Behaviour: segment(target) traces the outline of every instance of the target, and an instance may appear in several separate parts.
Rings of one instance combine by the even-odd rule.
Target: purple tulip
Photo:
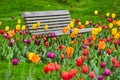
[[[24,39],[23,42],[29,44],[30,44],[30,40],[28,39]]]
[[[18,60],[19,59],[15,58],[12,60],[12,63],[15,67],[18,63]]]
[[[29,33],[28,29],[26,29],[25,32],[27,35]]]
[[[14,44],[14,40],[12,38],[9,42],[9,46],[13,46]]]
[[[110,72],[111,73],[109,69],[105,69],[104,72],[105,77],[106,76],[110,76]]]
[[[98,50],[98,45],[96,45],[95,44],[94,49]]]
[[[84,49],[86,49],[86,46],[84,45],[81,47]]]
[[[99,75],[98,78],[98,80],[103,80],[103,76],[101,75]]]
[[[24,58],[27,58],[27,54],[24,54]]]
[[[40,40],[35,40],[35,44],[37,45],[40,45]]]
[[[5,39],[6,37],[7,39],[8,35],[6,33],[3,35]]]
[[[99,50],[98,53],[98,55],[101,55],[102,54],[102,50]]]
[[[51,54],[51,52],[48,52],[47,54],[47,58],[50,58]]]
[[[21,36],[23,33],[23,31],[18,32],[20,33]]]
[[[47,58],[53,59],[55,56],[54,52],[48,52],[47,54]]]
[[[119,39],[118,44],[120,47],[120,41]]]
[[[12,19],[14,19],[14,16],[12,16]]]
[[[55,37],[56,36],[54,32],[51,32],[50,35],[50,37]]]
[[[51,58],[52,60],[55,56],[53,52],[51,52]]]
[[[70,35],[72,32],[72,30],[70,30]]]
[[[101,62],[101,64],[100,64],[103,69],[106,65],[106,63],[105,62]]]

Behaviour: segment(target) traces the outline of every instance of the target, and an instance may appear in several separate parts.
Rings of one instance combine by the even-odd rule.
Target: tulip
[[[98,78],[98,80],[103,80],[103,76],[101,75],[99,75]]]
[[[110,72],[111,73],[109,69],[105,69],[104,72],[105,77],[106,76],[110,76]]]
[[[95,10],[94,13],[96,15],[98,15],[98,10]]]
[[[50,37],[55,37],[56,36],[54,32],[51,32],[50,35]]]
[[[12,65],[16,66],[18,64],[18,60],[19,59],[15,58],[12,60]]]
[[[88,72],[88,66],[87,65],[83,65],[81,70],[82,70],[83,75],[84,74],[87,74]]]
[[[85,57],[88,53],[88,50],[87,49],[83,49],[82,52],[82,53]]]
[[[48,52],[47,55],[47,57],[53,59],[55,56],[54,52]]]
[[[112,50],[108,48],[107,50],[107,54],[110,55],[112,51],[110,51]]]
[[[103,69],[106,65],[106,63],[105,62],[101,62],[101,64],[100,64]]]
[[[37,46],[40,45],[40,40],[35,40],[35,43]]]
[[[89,75],[92,80],[95,76],[95,75],[94,71],[91,71]]]
[[[47,48],[49,46],[49,42],[46,41],[44,44]]]

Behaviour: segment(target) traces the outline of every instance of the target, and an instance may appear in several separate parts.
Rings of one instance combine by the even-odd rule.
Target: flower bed
[[[109,80],[120,79],[120,75],[119,77],[120,71],[120,42],[119,37],[120,39],[120,33],[119,29],[120,25],[120,20],[116,19],[116,15],[114,14],[113,13],[111,17],[109,12],[105,15],[106,23],[100,23],[102,22],[94,23],[91,21],[86,21],[83,25],[80,20],[80,19],[76,20],[72,19],[70,23],[67,27],[63,28],[62,32],[65,33],[68,31],[72,32],[69,35],[61,36],[56,36],[53,31],[53,33],[50,33],[49,37],[47,37],[45,33],[43,36],[39,35],[29,35],[29,31],[28,30],[24,25],[22,27],[21,22],[21,21],[22,20],[18,19],[16,27],[12,30],[11,31],[7,25],[5,29],[1,29],[0,32],[2,39],[1,37],[0,46],[1,46],[0,51],[1,51],[0,56],[0,60],[3,61],[8,62],[8,68],[5,74],[6,78],[6,79],[11,78],[11,79],[15,78],[14,74],[15,70],[14,69],[18,64],[22,64],[24,68],[24,62],[25,63],[30,64],[30,68],[29,72],[26,72],[26,66],[21,73],[20,71],[20,77],[22,80],[24,79],[41,80],[47,80],[49,77],[49,80],[87,80],[91,79],[98,80]],[[81,34],[78,33],[78,30],[86,27],[93,27],[93,29],[91,33],[87,33]],[[33,30],[37,29],[41,24],[39,21],[38,23],[32,25]],[[38,73],[41,75],[35,76],[39,70],[37,65],[39,65],[41,64],[45,67],[39,68],[43,71]],[[46,32],[49,27],[46,23],[45,28]],[[99,11],[95,11],[95,15],[97,15]],[[2,26],[2,24],[0,21],[0,25]],[[10,73],[11,70],[14,73]],[[71,29],[75,30],[71,31]]]

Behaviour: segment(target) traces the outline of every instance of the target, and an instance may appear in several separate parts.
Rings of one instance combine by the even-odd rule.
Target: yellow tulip
[[[112,35],[115,35],[117,32],[117,28],[113,28],[112,31]]]
[[[93,36],[94,35],[97,35],[98,33],[98,29],[96,28],[95,27],[92,31]]]
[[[94,13],[96,15],[98,15],[98,10],[95,10]]]
[[[19,19],[18,18],[17,24],[21,24],[21,20]]]
[[[116,33],[114,36],[115,39],[119,39],[120,37],[119,33]]]
[[[73,32],[74,34],[78,34],[79,30],[78,28],[74,28]]]
[[[116,16],[116,14],[114,12],[112,15],[112,18],[115,18]]]
[[[74,22],[72,20],[70,23],[70,27],[73,28],[74,26]]]
[[[118,19],[117,24],[120,28],[120,20],[119,21]]]
[[[78,22],[79,27],[82,23],[80,22]]]
[[[98,32],[101,32],[102,30],[102,28],[100,27],[98,27]]]
[[[106,12],[106,16],[109,17],[110,15],[109,11],[107,14]]]
[[[86,20],[85,25],[88,25],[89,23],[89,21],[87,21]]]
[[[48,29],[48,25],[45,25],[44,28],[46,31]]]
[[[33,24],[32,27],[33,31],[34,30],[37,28],[37,24]]]
[[[19,31],[20,29],[20,25],[16,25],[16,30]]]
[[[71,28],[70,25],[67,26],[68,30],[72,29]]]
[[[113,23],[109,23],[109,28],[112,28],[113,27]]]
[[[28,57],[29,60],[32,60],[32,58],[35,53],[31,52],[29,52]]]
[[[37,22],[37,23],[38,28],[41,24],[41,22]]]
[[[9,26],[6,26],[5,29],[5,31],[9,31]]]
[[[0,20],[0,25],[1,27],[2,23]]]
[[[22,27],[23,32],[26,28],[26,26],[24,24]]]

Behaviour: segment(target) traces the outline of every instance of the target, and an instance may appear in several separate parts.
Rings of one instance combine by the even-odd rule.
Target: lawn
[[[16,21],[18,18],[22,18],[21,16],[21,12],[34,11],[38,11],[55,10],[63,10],[65,9],[70,11],[71,18],[77,19],[80,18],[83,23],[87,20],[92,20],[94,22],[98,22],[100,20],[104,22],[104,17],[102,16],[105,16],[106,12],[114,13],[119,14],[120,10],[120,5],[119,0],[114,0],[116,1],[110,0],[81,0],[78,2],[77,2],[74,0],[68,0],[68,2],[59,2],[56,0],[30,0],[32,1],[26,0],[1,0],[0,3],[0,21],[4,22],[3,23],[3,26],[1,27],[0,28],[2,28],[6,26],[10,26],[12,29],[15,25],[13,23],[12,16],[16,17],[15,18]],[[93,17],[95,9],[96,10],[100,11],[99,12],[99,18],[98,16],[94,16]],[[120,15],[117,15],[117,17],[120,17]],[[103,14],[105,15],[102,15]]]

